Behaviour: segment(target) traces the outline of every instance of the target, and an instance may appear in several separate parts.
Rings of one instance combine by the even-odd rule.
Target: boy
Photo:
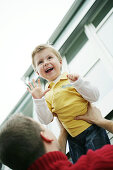
[[[70,155],[74,164],[80,156],[86,153],[89,148],[95,150],[101,147],[106,144],[110,143],[107,135],[105,130],[95,125],[92,125],[82,120],[74,120],[75,116],[82,115],[87,112],[88,102],[94,102],[98,100],[99,94],[98,90],[94,87],[88,82],[83,80],[78,75],[63,73],[65,74],[61,74],[62,63],[62,59],[59,53],[50,45],[44,44],[45,45],[40,45],[36,47],[32,54],[32,64],[34,68],[38,75],[48,81],[47,87],[44,92],[41,87],[40,81],[38,78],[38,87],[33,79],[33,86],[30,82],[28,90],[31,94],[33,98],[35,106],[35,110],[38,115],[39,119],[42,123],[46,124],[50,123],[53,119],[55,114],[69,134],[67,138],[68,139]]]

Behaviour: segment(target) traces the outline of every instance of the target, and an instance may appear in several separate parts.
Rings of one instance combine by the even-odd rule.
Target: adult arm
[[[60,147],[61,153],[62,151],[65,155],[66,153],[66,149],[67,139],[67,135],[68,133],[67,132],[60,121],[59,120],[57,116],[56,120],[57,118],[57,122],[60,129],[60,133],[58,139],[58,140]]]
[[[89,104],[87,113],[84,115],[78,116],[74,119],[79,120],[81,119],[93,124],[95,124],[107,130],[112,133],[113,133],[113,121],[112,120],[108,120],[103,117],[102,116],[102,115],[99,109],[96,107],[90,104]]]

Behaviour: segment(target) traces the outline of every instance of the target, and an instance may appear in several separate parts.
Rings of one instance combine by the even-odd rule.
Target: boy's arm
[[[49,109],[45,100],[45,98],[40,98],[42,99],[33,99],[34,105],[34,111],[38,116],[39,119],[41,123],[46,125],[50,123],[54,118],[52,113]]]
[[[48,124],[53,120],[53,115],[49,109],[46,102],[44,98],[44,96],[50,89],[48,88],[47,90],[43,90],[41,84],[40,79],[38,79],[38,84],[36,83],[34,79],[33,80],[33,86],[29,81],[29,85],[27,89],[32,96],[33,97],[34,105],[34,110],[36,114],[37,114],[40,121],[42,123],[47,125]]]
[[[95,86],[91,85],[92,84],[88,81],[86,81],[81,78],[77,75],[76,77],[76,75],[70,76],[70,75],[69,73],[68,77],[70,81],[70,82],[75,89],[80,93],[83,98],[92,103],[92,102],[96,102],[98,100],[99,96],[99,91]]]

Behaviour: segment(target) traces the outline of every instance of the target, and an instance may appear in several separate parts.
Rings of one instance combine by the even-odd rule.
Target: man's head
[[[43,44],[38,46],[37,46],[33,52],[32,55],[32,64],[34,69],[39,75],[40,76],[45,79],[49,81],[52,81],[56,79],[60,74],[61,69],[62,65],[62,59],[60,53],[54,49],[51,45]]]
[[[39,124],[35,121],[32,119],[22,115],[23,114],[16,114],[12,116],[11,117],[1,128],[0,131],[0,161],[4,164],[12,169],[17,170],[25,170],[37,159],[47,152],[51,151],[51,149],[53,150],[60,150],[57,148],[58,144],[57,141],[54,135],[43,127],[43,126]]]

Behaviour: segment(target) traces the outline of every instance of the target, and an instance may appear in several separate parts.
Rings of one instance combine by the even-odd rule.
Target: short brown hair
[[[52,45],[46,44],[41,44],[39,45],[33,50],[32,55],[32,65],[35,72],[36,70],[36,66],[34,62],[34,56],[39,52],[43,50],[48,48],[51,49],[52,52],[57,56],[60,61],[61,59],[62,58],[60,54]]]
[[[33,162],[44,154],[45,154],[45,150],[44,145],[42,139],[40,135],[40,131],[42,131],[41,127],[40,126],[37,122],[33,121],[27,117],[21,114],[15,114],[1,127],[0,132],[0,158],[1,162],[12,169],[17,170],[27,170],[27,169]]]

